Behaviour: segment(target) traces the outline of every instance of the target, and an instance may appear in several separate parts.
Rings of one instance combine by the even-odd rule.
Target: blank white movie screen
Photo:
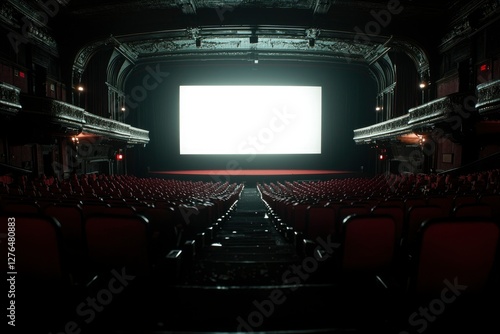
[[[190,85],[180,87],[180,155],[229,154],[321,154],[321,86],[246,86]]]

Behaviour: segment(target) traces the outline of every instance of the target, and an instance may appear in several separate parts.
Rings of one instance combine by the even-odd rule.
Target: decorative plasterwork
[[[75,106],[61,101],[45,98],[30,96],[24,96],[22,102],[23,110],[23,114],[27,112],[33,115],[41,116],[53,123],[58,123],[62,125],[77,128],[81,128],[81,125],[84,121],[84,109]]]
[[[53,54],[57,56],[58,54],[58,46],[55,40],[51,35],[46,28],[42,27],[38,27],[34,25],[29,25],[27,32],[27,36],[33,40],[37,41],[47,47],[49,51]]]
[[[14,86],[4,83],[0,82],[0,112],[8,113],[13,114],[17,113],[22,107],[20,103],[20,89]]]
[[[373,66],[391,50],[407,53],[414,62],[422,80],[428,80],[430,76],[428,58],[422,48],[409,40],[396,39],[391,36],[375,35],[360,37],[354,32],[344,32],[310,27],[282,26],[261,26],[257,28],[249,26],[206,26],[160,31],[155,33],[115,36],[88,44],[78,53],[73,66],[74,71],[73,84],[77,84],[91,57],[101,49],[113,46],[134,64],[159,62],[233,60],[253,62],[256,56],[261,60],[316,62]],[[258,35],[258,43],[250,43],[251,35]],[[309,43],[313,38],[315,43]]]
[[[106,135],[120,138],[125,139],[129,136],[130,132],[129,130],[130,126],[126,124],[108,118],[104,118],[87,112],[84,116],[84,123],[83,128],[84,132],[89,133]]]
[[[400,135],[410,133],[414,131],[432,127],[433,124],[437,124],[446,120],[454,115],[464,114],[470,112],[466,110],[468,103],[467,99],[472,98],[472,95],[462,94],[453,94],[451,95],[437,99],[417,107],[408,110],[408,114],[363,128],[354,130],[354,141],[359,144],[362,143],[367,143],[375,140],[395,138]]]
[[[130,144],[145,144],[149,143],[149,131],[136,128],[124,123],[98,116],[88,112],[85,112],[82,132],[93,134],[102,135],[112,139],[123,140]]]
[[[329,10],[335,0],[315,0],[314,7],[314,14],[326,14]]]
[[[47,19],[47,15],[45,12],[37,10],[39,8],[34,8],[31,4],[24,0],[7,0],[17,12],[23,17],[35,24],[39,26],[44,26],[48,23],[46,21]]]
[[[395,39],[390,44],[392,49],[399,49],[407,54],[413,61],[420,76],[420,79],[425,81],[429,80],[430,76],[430,66],[428,57],[426,53],[423,48],[419,46],[414,42],[406,40],[399,39]]]
[[[74,78],[79,78],[83,73],[88,62],[95,53],[102,47],[114,42],[114,38],[111,37],[104,40],[95,41],[88,44],[80,50],[75,58],[73,65],[73,74]],[[75,82],[75,80],[72,81]]]
[[[226,27],[222,29],[218,27],[206,27],[204,28],[187,28],[183,34],[178,30],[163,32],[153,38],[146,39],[129,36],[116,37],[133,52],[138,55],[139,60],[153,60],[158,61],[161,57],[168,61],[177,56],[205,57],[205,55],[224,55],[228,57],[232,55],[237,57],[243,52],[248,51],[271,55],[272,54],[280,55],[284,53],[298,52],[302,56],[306,53],[310,56],[317,56],[321,58],[330,57],[347,61],[360,61],[367,64],[374,58],[378,58],[390,49],[384,44],[390,37],[377,36],[378,40],[368,42],[355,42],[355,35],[350,33],[344,33],[340,37],[338,32],[328,31],[321,31],[321,39],[319,29],[311,28],[262,27],[256,31],[248,27]],[[258,43],[251,43],[249,38],[253,32],[260,37]],[[315,39],[314,48],[309,45],[309,39]],[[197,46],[195,40],[202,40]]]
[[[129,130],[130,134],[128,139],[128,143],[133,144],[145,144],[149,142],[149,131],[146,130],[133,127],[130,127]]]
[[[438,121],[443,119],[447,117],[456,107],[450,97],[444,97],[429,102],[420,106],[413,108],[409,109],[408,113],[410,114],[409,124],[423,123],[431,121]]]
[[[128,60],[133,64],[136,60],[138,56],[138,54],[132,50],[126,45],[122,43],[117,40],[112,36],[111,35],[110,40],[110,41],[114,41],[115,49]]]
[[[476,91],[477,89],[477,102],[476,107],[479,111],[480,114],[482,114],[497,110],[500,110],[500,79],[495,81],[486,83],[478,85]]]
[[[185,14],[192,15],[196,14],[196,9],[197,7],[196,0],[175,0],[175,2],[177,5],[177,6],[181,8],[183,13]]]
[[[111,12],[124,12],[133,10],[139,6],[147,9],[160,10],[178,8],[185,14],[195,14],[201,9],[205,9],[226,10],[230,11],[240,8],[253,8],[259,5],[266,8],[310,10],[315,14],[323,14],[327,13],[331,6],[335,4],[336,0],[223,0],[163,0],[133,0],[131,1],[123,1],[120,5],[103,3],[95,8],[84,7],[72,10],[74,13],[82,15],[92,13],[105,14]]]
[[[382,122],[366,127],[354,130],[354,141],[359,144],[362,143],[368,143],[376,139],[385,139],[393,137],[404,134],[411,133],[411,126],[407,124],[409,121],[410,115],[406,115],[395,118]]]
[[[14,11],[10,4],[3,2],[0,6],[0,21],[2,21],[10,25],[13,25],[14,23]]]
[[[122,140],[132,144],[136,143],[145,144],[149,143],[149,131],[141,129],[135,128],[127,124],[93,114],[88,112],[83,109],[73,105],[52,99],[32,97],[26,97],[23,101],[23,113],[38,117],[51,123],[61,125],[61,128],[71,128],[78,132],[89,134],[106,136],[111,139]]]
[[[14,1],[10,0],[1,5],[0,10],[0,21],[3,21],[10,25],[13,30],[18,32],[10,32],[18,36],[11,37],[12,39],[23,41],[29,41],[44,48],[44,50],[58,57],[58,46],[52,32],[48,26],[48,22],[52,16],[57,15],[56,7],[49,6],[50,12],[43,10],[37,5],[29,3],[23,0],[18,0]],[[62,6],[58,4],[58,9]],[[45,6],[43,3],[41,6]]]
[[[483,25],[486,22],[494,15],[498,15],[500,8],[500,2],[497,0],[483,0],[483,1],[469,2],[470,10],[465,9],[461,11],[448,29],[448,31],[441,40],[441,43],[439,48],[441,53],[446,51],[464,39],[468,38],[469,34],[479,27],[471,27],[471,17],[474,17],[475,24],[479,26]]]

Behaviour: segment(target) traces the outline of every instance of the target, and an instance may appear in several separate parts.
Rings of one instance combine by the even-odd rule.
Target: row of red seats
[[[359,285],[357,278],[392,277],[389,281],[396,282],[400,293],[409,287],[419,296],[433,294],[433,298],[442,290],[445,279],[452,280],[457,277],[473,290],[492,289],[492,282],[498,283],[498,248],[500,237],[499,218],[500,194],[485,192],[480,195],[451,193],[439,195],[426,192],[401,197],[396,190],[386,193],[380,177],[370,179],[352,179],[315,182],[292,182],[264,184],[258,184],[260,193],[279,229],[285,232],[286,237],[292,235],[298,245],[305,248],[304,254],[318,258],[331,254],[317,254],[325,244],[335,248],[335,263],[331,268],[342,277],[347,273],[347,281]]]
[[[46,243],[37,232],[38,224],[53,225],[60,240],[56,244],[61,244],[63,255],[71,260],[67,262],[71,273],[76,276],[89,274],[89,267],[86,263],[94,263],[98,260],[106,263],[110,254],[123,260],[132,258],[134,253],[132,245],[142,246],[141,251],[137,248],[138,254],[144,254],[146,249],[152,263],[163,258],[172,249],[181,248],[185,240],[194,239],[198,233],[214,223],[237,201],[243,186],[229,183],[221,184],[203,183],[187,183],[186,189],[181,189],[181,183],[164,180],[146,180],[133,178],[122,182],[130,182],[129,186],[134,187],[138,184],[153,184],[161,188],[171,184],[179,187],[176,200],[166,200],[161,196],[157,201],[150,198],[91,198],[83,200],[78,195],[70,194],[62,198],[45,198],[12,196],[2,197],[0,204],[0,213],[5,217],[13,217],[19,221],[17,231],[26,235],[25,239],[34,242],[23,246],[25,251],[36,255],[33,260],[41,256],[36,246],[38,242]],[[99,247],[91,247],[91,237],[99,242]],[[206,189],[214,189],[213,197],[207,197]],[[136,258],[135,264],[129,262],[129,267],[146,261]],[[22,263],[33,263],[26,258]],[[92,256],[92,251],[99,255]],[[23,219],[30,221],[24,224]],[[32,223],[38,220],[43,223]],[[201,189],[198,194],[195,189]],[[135,226],[133,229],[126,226]]]

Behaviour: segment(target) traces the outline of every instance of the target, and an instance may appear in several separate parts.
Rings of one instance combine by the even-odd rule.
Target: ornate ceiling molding
[[[399,50],[406,53],[413,61],[420,76],[421,80],[429,81],[430,77],[430,65],[428,56],[424,49],[415,42],[405,39],[394,39],[390,44],[392,49]]]
[[[192,15],[196,14],[197,10],[197,1],[195,0],[175,0],[176,4],[181,8],[183,13],[185,14]]]
[[[259,5],[266,8],[283,9],[296,9],[313,11],[314,14],[326,14],[329,10],[338,0],[267,0],[263,1],[255,0],[176,0],[169,1],[155,0],[135,0],[113,5],[104,3],[94,8],[84,7],[80,8],[76,8],[72,11],[77,14],[84,15],[91,13],[105,13],[109,11],[115,11],[119,12],[123,11],[134,10],[139,6],[143,8],[160,10],[163,9],[173,9],[178,8],[185,14],[197,14],[199,9],[231,10],[239,8],[251,8]]]
[[[6,23],[11,26],[15,25],[14,24],[14,10],[12,6],[8,3],[7,2],[3,2],[0,6],[0,21],[2,21]]]
[[[334,59],[342,59],[347,62],[358,61],[369,63],[377,59],[390,49],[385,44],[391,38],[383,36],[379,36],[369,42],[361,41],[356,42],[356,35],[352,33],[342,33],[335,31],[321,30],[314,28],[286,27],[262,27],[255,29],[248,27],[189,27],[183,33],[179,30],[164,31],[147,38],[142,35],[138,36],[119,36],[115,37],[132,52],[138,55],[138,60],[154,59],[157,61],[163,57],[167,61],[172,59],[176,56],[188,55],[193,56],[198,55],[202,57],[207,54],[225,55],[229,57],[233,54],[237,57],[241,52],[250,51],[260,54],[278,54],[295,52],[301,56],[305,53],[311,56],[317,55],[319,59],[329,55]],[[251,43],[249,37],[253,34],[259,37],[258,43]],[[314,46],[309,43],[311,39],[315,40]]]
[[[483,0],[481,1],[472,1],[462,8],[461,10],[448,28],[448,31],[441,40],[439,48],[441,53],[450,49],[455,45],[465,39],[476,30],[483,26],[485,22],[488,22],[494,15],[498,15],[500,10],[500,2],[497,0]]]
[[[49,24],[50,19],[59,12],[49,6],[39,3],[34,4],[23,0],[15,1],[9,0],[0,4],[0,22],[4,22],[10,27],[11,31],[8,35],[9,40],[16,45],[15,48],[17,53],[17,44],[31,43],[38,46],[48,53],[57,57],[59,54],[58,49],[58,45]]]
[[[335,1],[336,0],[315,0],[314,7],[313,6],[314,14],[326,14],[329,10],[332,5]]]

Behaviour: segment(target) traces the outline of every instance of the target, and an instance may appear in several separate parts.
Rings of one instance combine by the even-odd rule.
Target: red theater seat
[[[307,203],[295,203],[293,206],[292,215],[291,226],[296,230],[304,233],[306,229],[307,219],[307,208],[311,205]]]
[[[338,210],[338,217],[337,221],[338,231],[342,232],[344,224],[343,223],[344,219],[353,214],[364,215],[369,214],[371,209],[369,206],[353,205],[347,205],[343,206],[340,206]]]
[[[336,219],[335,210],[333,207],[325,206],[309,206],[307,209],[307,220],[305,232],[305,236],[310,239],[314,240],[319,237],[325,238],[329,235],[334,236],[336,232],[335,225]]]
[[[436,205],[442,208],[446,214],[451,214],[451,212],[454,206],[454,198],[451,196],[440,196],[436,195],[434,196],[430,196],[427,201],[427,204],[432,206]]]
[[[478,217],[493,218],[493,210],[490,206],[486,204],[474,203],[464,203],[457,206],[453,209],[453,216],[458,217]]]
[[[371,209],[372,214],[383,214],[391,216],[394,219],[396,231],[396,238],[399,244],[402,237],[403,226],[404,222],[404,208],[400,205],[388,205],[380,204]]]
[[[150,275],[152,265],[150,255],[151,240],[149,222],[144,216],[136,215],[119,215],[95,214],[84,219],[84,234],[86,246],[89,271],[97,273],[108,272],[112,269],[120,270],[123,266],[130,272],[142,275]]]
[[[341,258],[340,265],[342,273],[353,274],[382,274],[388,272],[391,268],[395,259],[396,235],[396,228],[393,218],[387,215],[373,214],[354,214],[344,219],[343,224],[341,247]]]
[[[43,208],[42,211],[45,215],[56,218],[61,226],[61,234],[63,239],[64,251],[68,259],[68,267],[72,274],[76,275],[80,278],[83,274],[83,251],[83,213],[80,204],[52,204]]]
[[[55,218],[36,214],[25,214],[17,213],[15,216],[0,214],[0,235],[1,239],[0,249],[5,256],[3,265],[8,279],[15,276],[15,298],[16,312],[19,321],[15,327],[20,328],[35,323],[38,328],[54,322],[57,316],[68,317],[74,310],[69,307],[82,298],[68,269],[68,259],[64,253],[62,235],[59,222]],[[9,233],[11,233],[14,228],[14,243],[9,245]],[[6,247],[14,246],[13,250]],[[15,255],[8,255],[9,251]],[[8,274],[14,271],[15,275]],[[15,218],[15,224],[13,219],[8,218]]]
[[[487,289],[493,282],[491,281],[495,263],[497,259],[500,234],[499,224],[490,219],[478,217],[477,218],[469,217],[459,218],[447,217],[431,219],[423,223],[418,236],[418,246],[413,257],[413,265],[410,274],[410,292],[420,296],[431,296],[440,297],[448,281],[452,284],[456,281],[467,288],[461,294],[473,294],[488,293]]]
[[[406,225],[404,229],[403,242],[407,251],[417,246],[416,245],[418,232],[422,223],[426,220],[431,218],[444,217],[448,216],[447,210],[437,205],[418,205],[410,208],[408,212],[407,220]]]
[[[478,202],[482,204],[486,204],[490,206],[492,210],[493,215],[498,219],[500,219],[500,195],[496,194],[484,194],[486,195],[482,195],[479,199]]]

